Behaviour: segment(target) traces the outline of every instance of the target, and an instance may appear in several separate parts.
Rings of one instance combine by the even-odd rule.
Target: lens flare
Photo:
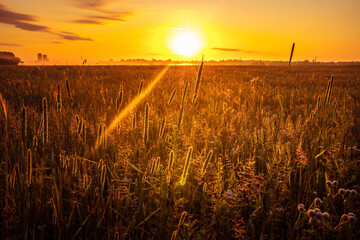
[[[110,133],[113,131],[120,122],[134,107],[140,103],[142,99],[146,97],[153,89],[155,86],[161,79],[168,70],[170,66],[166,66],[156,77],[141,93],[141,94],[135,97],[130,103],[130,104],[125,107],[115,118],[107,128],[107,132]],[[101,144],[103,140],[101,139],[100,141],[96,143],[94,148],[96,151]]]

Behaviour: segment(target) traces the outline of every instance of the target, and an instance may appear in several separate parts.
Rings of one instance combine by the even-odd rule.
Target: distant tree
[[[21,62],[20,58],[16,57],[15,56],[12,52],[0,52],[0,65],[17,65]]]

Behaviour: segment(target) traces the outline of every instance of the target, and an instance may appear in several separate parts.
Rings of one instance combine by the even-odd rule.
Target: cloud
[[[50,43],[57,44],[62,44],[64,42],[57,41],[53,41]]]
[[[104,16],[96,15],[87,16],[84,18],[73,21],[73,23],[88,24],[104,24],[104,21],[119,21],[124,22],[128,20],[124,19],[129,16],[131,16],[134,14],[131,12],[115,12],[111,13],[108,13],[108,16]]]
[[[80,40],[89,41],[93,41],[93,39],[89,38],[80,37],[80,36],[74,33],[62,31],[60,32],[56,32],[52,33],[64,39],[69,40]]]
[[[123,21],[127,21],[124,18],[133,14],[129,12],[124,12],[122,13],[113,14],[113,16],[90,16],[87,18],[93,19],[106,20]]]
[[[134,15],[134,12],[128,11],[111,11],[104,9],[104,6],[111,2],[115,2],[118,0],[69,0],[74,3],[76,7],[88,9],[92,10],[96,12],[101,15],[99,15],[85,16],[84,18],[75,20],[76,21],[72,21],[73,23],[88,24],[104,24],[104,21],[120,21],[125,22],[127,17]]]
[[[37,20],[37,17],[32,15],[25,14],[13,12],[10,10],[4,5],[0,3],[0,22],[3,23],[13,25],[18,28],[29,31],[48,31],[49,29],[48,27],[30,23],[27,22],[33,22]]]
[[[87,19],[78,19],[80,20],[76,20],[72,21],[73,23],[86,24],[102,24],[101,22],[93,20]]]
[[[11,46],[18,47],[25,46],[21,44],[7,43],[0,43],[0,46]]]
[[[211,48],[212,50],[227,51],[236,52],[251,53],[257,53],[256,51],[252,51],[240,49],[228,48]]]
[[[0,2],[0,23],[4,23],[7,24],[12,25],[18,28],[29,31],[44,32],[45,32],[56,35],[64,39],[69,40],[88,40],[86,41],[93,40],[89,38],[85,38],[81,37],[74,33],[66,32],[57,32],[46,26],[44,26],[36,24],[38,18],[36,16],[14,12],[10,10],[4,5]]]
[[[109,2],[113,2],[115,0],[72,0],[78,7],[85,8],[96,8],[101,7],[105,5]]]

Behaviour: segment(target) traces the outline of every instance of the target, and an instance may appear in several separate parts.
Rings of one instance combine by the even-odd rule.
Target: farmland
[[[40,239],[316,239],[360,239],[360,195],[360,67],[353,66],[331,67],[314,66],[300,67],[230,66],[205,66],[197,83],[199,66],[172,66],[165,70],[163,66],[96,66],[0,67],[0,141],[0,208],[0,234],[3,238]]]

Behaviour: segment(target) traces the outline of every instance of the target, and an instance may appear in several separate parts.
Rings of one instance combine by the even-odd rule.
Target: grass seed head
[[[149,135],[149,104],[146,104],[145,107],[144,125],[144,137],[143,135],[144,144],[146,145],[148,141]]]

